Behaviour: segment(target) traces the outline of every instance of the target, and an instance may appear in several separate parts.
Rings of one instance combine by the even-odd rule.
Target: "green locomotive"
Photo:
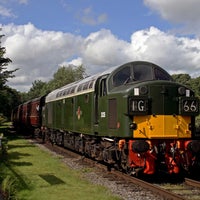
[[[191,170],[194,164],[199,162],[200,146],[200,142],[194,138],[198,137],[195,132],[195,116],[199,114],[199,100],[194,96],[194,92],[185,86],[175,83],[167,72],[158,66],[152,63],[140,61],[126,63],[120,66],[114,67],[104,72],[67,85],[52,92],[47,95],[43,109],[42,116],[42,126],[43,134],[50,138],[52,142],[77,151],[95,159],[120,168],[131,174],[135,174],[139,172],[146,174],[154,174],[158,170],[163,170],[169,173],[179,173],[182,169],[187,170]]]

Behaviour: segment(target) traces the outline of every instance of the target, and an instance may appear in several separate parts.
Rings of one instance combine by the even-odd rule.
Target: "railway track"
[[[199,200],[200,198],[200,182],[198,181],[193,180],[188,178],[185,178],[183,182],[178,184],[174,184],[166,183],[159,184],[159,188],[160,187],[166,191],[168,191],[169,193],[176,194],[174,195],[178,197],[173,199],[182,199]]]
[[[130,199],[133,199],[131,196],[132,195],[134,195],[134,191],[137,192],[137,190],[143,190],[143,194],[147,193],[147,195],[150,195],[149,192],[153,194],[154,195],[153,199],[170,199],[175,200],[196,199],[200,199],[200,182],[196,181],[186,178],[184,182],[183,183],[175,184],[164,183],[160,184],[153,184],[148,182],[128,175],[114,169],[110,170],[108,170],[107,166],[101,164],[96,161],[87,158],[82,156],[81,155],[63,148],[56,145],[52,145],[47,143],[46,144],[42,144],[48,149],[65,157],[74,158],[76,158],[76,162],[80,162],[78,163],[87,167],[86,168],[90,167],[94,169],[94,168],[98,170],[96,172],[99,176],[103,176],[104,180],[108,179],[111,183],[111,184],[114,183],[118,185],[123,185],[123,187],[125,187],[127,191],[132,191],[132,193],[130,194]],[[125,199],[129,199],[129,198],[123,198]]]

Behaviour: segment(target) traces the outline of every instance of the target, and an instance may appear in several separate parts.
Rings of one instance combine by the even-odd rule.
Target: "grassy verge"
[[[0,177],[4,177],[1,181],[3,186],[10,190],[10,199],[15,199],[26,200],[30,199],[37,200],[67,200],[65,199],[82,200],[116,200],[120,198],[115,197],[105,188],[101,186],[93,185],[87,181],[82,178],[82,172],[70,169],[64,165],[61,161],[59,157],[53,157],[47,152],[43,151],[35,145],[31,144],[26,140],[20,138],[14,137],[10,137],[8,144],[8,153],[6,159],[2,160],[1,158],[0,167]]]

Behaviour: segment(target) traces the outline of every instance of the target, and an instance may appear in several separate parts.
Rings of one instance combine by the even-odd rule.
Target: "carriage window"
[[[87,83],[84,83],[83,88],[83,90],[86,90],[88,87],[89,82],[85,82]]]
[[[93,86],[94,80],[92,80],[89,84],[89,88],[92,88]]]
[[[71,87],[70,94],[74,93],[76,86],[72,86],[74,87]]]
[[[129,65],[128,67],[123,68],[123,69],[116,73],[113,77],[113,84],[115,87],[118,86],[123,85],[126,81],[130,79],[131,73]]]
[[[82,84],[80,85],[79,85],[77,90],[78,92],[82,90],[82,88],[83,84]]]

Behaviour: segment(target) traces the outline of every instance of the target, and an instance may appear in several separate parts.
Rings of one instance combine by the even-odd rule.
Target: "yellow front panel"
[[[191,118],[188,116],[183,116],[163,115],[157,115],[155,116],[151,115],[148,115],[144,116],[135,116],[133,120],[133,122],[137,124],[137,130],[133,130],[133,137],[136,138],[190,138],[191,136],[191,132],[188,128],[190,123],[191,123]]]

